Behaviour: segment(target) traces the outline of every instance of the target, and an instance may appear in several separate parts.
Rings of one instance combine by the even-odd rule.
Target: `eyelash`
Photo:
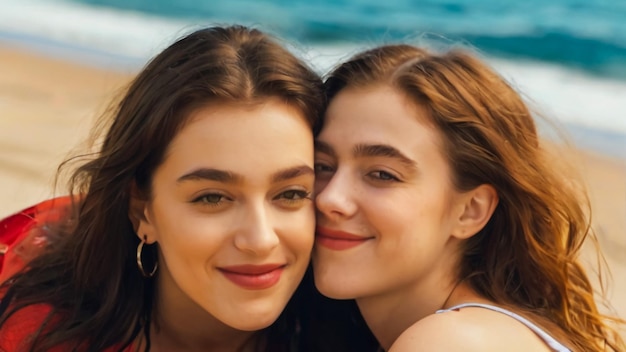
[[[372,180],[378,182],[400,182],[400,179],[391,173],[386,171],[380,170],[369,172],[366,176]],[[316,177],[321,178],[327,173],[333,173],[334,171],[333,167],[323,163],[315,163],[314,168],[316,175]]]
[[[367,176],[376,181],[383,182],[398,182],[401,180],[389,172],[388,172],[380,170],[376,170],[371,172],[367,174]]]
[[[278,200],[285,202],[289,205],[298,203],[308,199],[309,201],[311,198],[311,192],[303,190],[289,190],[282,192],[273,199]]]
[[[287,190],[274,197],[274,200],[280,200],[284,201],[288,203],[295,203],[300,202],[306,199],[311,199],[311,192],[303,190]],[[192,201],[194,203],[201,203],[202,205],[213,206],[218,206],[222,204],[225,200],[230,201],[231,199],[222,194],[216,193],[210,193],[199,196]],[[220,198],[213,201],[209,201],[209,198]]]
[[[314,170],[316,174],[321,173],[329,172],[333,172],[334,170],[332,167],[326,164],[322,163],[315,163],[314,166]]]
[[[221,205],[224,201],[224,199],[231,200],[225,196],[225,195],[217,193],[209,193],[200,196],[196,198],[191,202],[196,203],[201,203],[202,205],[213,206],[217,206]],[[208,201],[209,197],[219,197],[219,199],[218,200],[214,202]]]

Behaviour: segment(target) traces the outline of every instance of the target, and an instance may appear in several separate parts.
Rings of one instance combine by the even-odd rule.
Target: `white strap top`
[[[447,309],[438,310],[436,313],[442,313],[468,307],[476,307],[483,308],[498,312],[509,316],[525,325],[535,333],[553,350],[559,352],[572,352],[567,347],[560,343],[538,326],[527,319],[515,313],[497,306],[479,303],[463,303],[465,304],[460,304]]]

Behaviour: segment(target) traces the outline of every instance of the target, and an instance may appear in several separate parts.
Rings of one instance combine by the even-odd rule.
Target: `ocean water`
[[[520,90],[533,106],[565,127],[578,145],[626,158],[626,0],[529,0],[525,1],[469,0],[211,0],[0,0],[0,42],[18,45],[108,68],[137,70],[151,57],[178,37],[200,26],[236,23],[253,25],[278,35],[322,72],[328,71],[334,64],[361,49],[378,44],[400,41],[435,43],[440,46],[460,43],[476,50]]]

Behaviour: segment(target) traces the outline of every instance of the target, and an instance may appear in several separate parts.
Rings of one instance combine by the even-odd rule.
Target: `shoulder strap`
[[[474,307],[483,308],[498,312],[509,316],[525,325],[540,337],[549,347],[558,352],[572,352],[567,347],[560,343],[538,326],[529,320],[511,311],[497,306],[480,303],[463,303],[449,308],[436,311],[437,314],[457,310],[468,307]]]

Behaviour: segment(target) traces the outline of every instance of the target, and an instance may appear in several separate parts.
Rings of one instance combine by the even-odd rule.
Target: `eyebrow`
[[[204,180],[220,182],[225,183],[237,183],[242,181],[242,177],[231,172],[226,171],[217,169],[209,168],[200,168],[192,171],[182,176],[177,179],[177,183],[180,183],[188,181],[193,181]]]
[[[188,181],[195,181],[202,180],[233,184],[242,182],[245,177],[228,171],[210,168],[199,168],[178,178],[176,183],[182,183]],[[314,171],[309,165],[298,165],[300,166],[290,167],[285,169],[279,170],[271,175],[271,181],[275,183],[299,177],[305,175],[314,175]]]
[[[353,153],[355,157],[388,157],[399,160],[400,162],[413,169],[417,169],[417,162],[408,157],[397,149],[387,144],[358,144],[353,149]],[[320,152],[328,155],[334,158],[337,158],[337,154],[330,144],[315,139],[315,148],[316,152]]]
[[[272,174],[271,179],[273,183],[285,181],[305,175],[314,175],[315,173],[312,167],[305,165],[298,166],[292,167],[280,170]]]
[[[328,155],[335,158],[337,156],[333,148],[328,144],[324,142],[318,140],[314,140],[314,148],[316,152],[320,152]]]
[[[413,160],[405,155],[397,149],[389,145],[383,144],[357,144],[353,149],[353,153],[355,157],[387,157],[391,158],[396,159],[408,167],[415,169],[417,168],[417,163]]]

